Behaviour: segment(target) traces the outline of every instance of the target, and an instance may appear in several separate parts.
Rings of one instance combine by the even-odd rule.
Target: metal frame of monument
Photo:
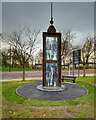
[[[54,26],[53,25],[54,21],[53,23],[52,8],[52,2],[51,5],[51,19],[50,24],[51,24],[47,30],[47,32],[43,32],[43,79],[42,86],[43,88],[54,89],[54,88],[56,89],[61,88],[61,33],[56,33],[56,30]]]
[[[49,31],[47,32],[43,32],[43,82],[42,83],[43,87],[49,87],[47,86],[46,85],[46,65],[47,63],[54,64],[56,63],[57,65],[57,86],[55,87],[61,87],[61,33],[57,33],[54,31],[50,31],[52,32]],[[52,59],[48,60],[46,58],[46,37],[56,37],[57,39],[57,60],[50,60]],[[52,29],[50,28],[54,26],[52,26],[51,25],[49,29]]]
[[[47,32],[43,32],[43,37],[42,35],[43,39],[43,63],[42,61],[43,65],[42,63],[43,67],[42,65],[43,68],[42,79],[43,77],[42,81],[42,85],[37,86],[38,91],[39,90],[46,91],[62,91],[66,88],[65,87],[64,85],[61,85],[61,33],[56,32],[56,30],[54,26],[53,25],[54,21],[53,23],[52,10],[52,2],[51,5],[51,19],[50,24],[51,24],[47,30]]]

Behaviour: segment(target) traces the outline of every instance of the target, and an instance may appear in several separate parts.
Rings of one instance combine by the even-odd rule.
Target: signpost
[[[74,65],[78,64],[78,78],[79,76],[79,65],[81,62],[81,49],[78,50],[74,51],[73,52],[73,77],[74,75]]]

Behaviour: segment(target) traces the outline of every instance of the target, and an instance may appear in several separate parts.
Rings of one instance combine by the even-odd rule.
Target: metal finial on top
[[[52,1],[51,4],[51,19],[50,24],[52,25],[54,23],[53,20],[53,16],[52,11],[53,13],[52,8]]]
[[[54,21],[53,20],[53,16],[52,11],[53,13],[52,8],[52,1],[51,3],[51,17],[50,24],[51,24],[47,30],[47,32],[52,33],[56,33],[56,30],[54,26],[53,25]]]

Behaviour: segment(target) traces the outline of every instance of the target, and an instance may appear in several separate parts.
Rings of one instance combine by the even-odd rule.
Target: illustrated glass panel
[[[46,86],[57,86],[57,63],[51,64],[53,63],[46,63]]]
[[[57,37],[46,37],[46,60],[57,60]]]

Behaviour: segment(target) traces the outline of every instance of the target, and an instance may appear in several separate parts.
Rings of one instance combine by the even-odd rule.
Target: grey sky
[[[9,32],[15,29],[20,25],[20,26],[31,25],[33,29],[41,29],[41,33],[39,37],[41,40],[42,38],[42,32],[46,31],[50,24],[49,25],[50,17],[50,3],[48,2],[12,2],[3,2],[2,5],[2,18],[3,32]],[[78,3],[72,2],[54,2],[53,5],[53,12],[54,26],[55,26],[57,31],[60,31],[64,29],[72,28],[72,31],[77,33],[76,43],[78,43],[82,42],[85,35],[89,32],[93,32],[94,30],[94,3],[90,2],[76,2]]]
[[[2,2],[0,2],[0,34],[2,31]]]
[[[94,2],[96,0],[0,0],[3,2]]]

